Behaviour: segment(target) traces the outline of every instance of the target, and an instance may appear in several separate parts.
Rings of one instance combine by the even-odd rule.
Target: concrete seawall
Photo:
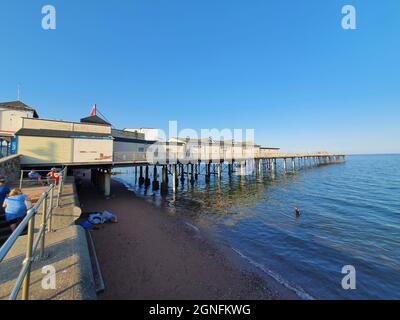
[[[53,213],[53,223],[54,231],[46,234],[45,258],[41,260],[37,258],[32,266],[30,294],[30,299],[41,300],[89,300],[96,299],[96,292],[86,233],[83,228],[74,224],[75,220],[80,216],[81,212],[73,178],[69,178],[65,184],[60,208],[56,208]],[[22,263],[25,257],[26,236],[21,236],[0,266],[0,299],[7,299],[15,283],[17,277],[22,267]],[[47,289],[42,284],[47,274],[45,266],[54,266],[56,283],[55,289]],[[31,187],[23,190],[25,194],[34,195],[42,193],[44,187]],[[41,216],[37,215],[35,223],[36,232],[40,226]]]
[[[8,183],[9,182],[13,182],[18,180],[20,176],[21,165],[20,167],[21,156],[19,155],[14,155],[3,158],[0,159],[0,176],[5,177]]]

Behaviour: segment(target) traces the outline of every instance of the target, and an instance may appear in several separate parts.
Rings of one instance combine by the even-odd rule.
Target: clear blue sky
[[[355,153],[400,152],[400,0],[346,0],[282,0],[278,1],[258,0],[90,0],[81,1],[69,0],[2,0],[0,6],[0,101],[15,100],[17,82],[22,86],[22,101],[37,108],[40,115],[45,118],[76,120],[88,114],[93,103],[118,127],[154,127],[167,128],[169,120],[177,120],[181,128],[254,128],[257,142],[270,146],[279,146],[288,151],[303,151],[325,150]],[[57,30],[45,32],[41,27],[41,7],[51,3],[57,8]],[[357,8],[357,31],[346,31],[341,28],[341,7],[350,3]]]

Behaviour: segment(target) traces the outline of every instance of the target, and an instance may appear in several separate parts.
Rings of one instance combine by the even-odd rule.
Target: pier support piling
[[[164,195],[168,193],[168,182],[167,177],[168,173],[166,165],[163,165],[162,168],[162,176],[161,189],[161,193]]]
[[[149,167],[147,166],[146,166],[145,171],[145,187],[151,186],[150,185],[149,171]]]
[[[192,164],[190,165],[191,169],[191,179],[190,181],[192,185],[195,183],[195,175],[194,168],[194,164]]]
[[[184,175],[184,168],[183,164],[181,164],[179,165],[180,171],[180,179],[183,186],[185,178]]]
[[[178,179],[177,176],[177,165],[175,164],[173,164],[172,171],[172,181],[173,191],[176,192]]]
[[[197,165],[196,166],[195,178],[197,182],[198,179],[198,176],[200,172],[201,168],[201,163],[199,160]]]
[[[206,174],[205,178],[206,182],[210,182],[211,170],[211,162],[208,162],[206,166]]]
[[[157,171],[157,166],[154,166],[153,176],[153,180],[152,187],[154,191],[158,190],[159,188],[159,181],[157,179],[158,172]]]
[[[110,197],[111,193],[111,172],[108,171],[108,170],[103,173],[103,177],[104,187],[103,186],[104,192],[104,196],[106,197]]]
[[[139,171],[139,173],[140,177],[139,175],[139,186],[142,186],[144,183],[143,171],[143,167],[141,165],[139,168],[140,173]]]
[[[137,180],[137,166],[135,166],[134,169],[134,183],[136,186]]]

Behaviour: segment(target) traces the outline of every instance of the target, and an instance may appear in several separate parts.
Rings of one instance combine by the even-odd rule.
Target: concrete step
[[[46,244],[45,259],[35,259],[32,267],[30,293],[30,300],[94,300],[97,298],[94,283],[91,263],[90,259],[85,231],[79,226],[72,226],[46,234]],[[26,236],[22,236],[17,241],[0,267],[0,299],[7,299],[14,285],[20,271],[22,263],[25,257],[26,243]],[[42,271],[44,266],[52,266],[57,270],[56,285],[56,290],[47,290],[42,287],[43,274]],[[21,292],[17,298],[20,299]]]

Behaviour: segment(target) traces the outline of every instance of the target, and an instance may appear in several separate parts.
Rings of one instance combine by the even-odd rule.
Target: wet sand
[[[270,282],[262,278],[244,262],[218,247],[205,235],[191,228],[179,217],[171,216],[166,209],[159,208],[135,196],[133,192],[129,191],[121,184],[113,181],[112,188],[113,195],[110,200],[104,199],[91,184],[85,181],[80,192],[80,199],[83,212],[90,212],[107,210],[116,214],[118,218],[118,223],[107,223],[92,231],[97,253],[105,283],[105,291],[99,295],[98,299],[165,299],[169,300],[180,299],[297,299],[295,295],[271,278]]]

